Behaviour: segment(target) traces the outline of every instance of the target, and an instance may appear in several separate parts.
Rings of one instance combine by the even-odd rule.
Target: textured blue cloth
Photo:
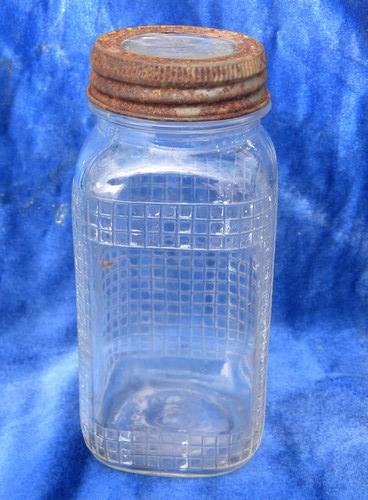
[[[367,88],[368,70],[367,3],[359,0],[225,0],[139,0],[2,0],[0,14],[0,210],[1,268],[0,431],[0,498],[19,499],[213,499],[367,499],[368,495],[368,343],[367,318],[368,278],[368,186],[367,182],[368,110]],[[280,166],[280,201],[266,427],[262,446],[247,466],[228,476],[209,479],[164,479],[117,472],[98,463],[85,448],[79,428],[77,377],[75,301],[71,232],[70,187],[78,151],[92,122],[84,95],[89,73],[88,53],[96,36],[112,29],[141,24],[193,24],[238,30],[259,38],[266,46],[269,63],[269,86],[273,96],[273,108],[265,123],[275,142]]]

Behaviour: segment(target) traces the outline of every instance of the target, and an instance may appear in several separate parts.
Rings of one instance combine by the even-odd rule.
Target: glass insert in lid
[[[166,33],[154,32],[139,35],[129,38],[122,43],[122,48],[136,54],[157,57],[181,59],[206,59],[229,56],[234,53],[236,49],[236,45],[233,41],[225,39],[203,35],[175,33]]]

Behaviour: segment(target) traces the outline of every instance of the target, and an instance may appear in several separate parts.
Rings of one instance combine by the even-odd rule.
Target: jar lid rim
[[[143,26],[118,30],[100,36],[95,42],[91,55],[92,72],[88,92],[89,98],[97,105],[115,112],[144,118],[188,120],[209,120],[239,116],[252,112],[268,103],[269,95],[265,85],[266,79],[266,60],[264,48],[260,42],[249,36],[236,32],[211,28],[184,26]],[[133,40],[142,39],[145,35],[154,37],[155,43],[149,40],[132,46],[126,44]],[[233,48],[223,45],[220,51],[218,43],[208,45],[208,40],[214,40],[231,43]],[[172,57],[174,51],[183,53],[185,57]],[[165,38],[168,34],[178,38],[174,42]],[[206,40],[202,48],[198,47],[201,39]],[[163,41],[158,38],[160,34],[164,36]],[[185,37],[191,38],[187,44]],[[192,53],[192,58],[186,57]],[[215,56],[210,55],[214,50]]]

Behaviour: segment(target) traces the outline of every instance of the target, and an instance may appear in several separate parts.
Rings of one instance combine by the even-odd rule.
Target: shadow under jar
[[[260,42],[239,33],[212,29],[175,26],[154,26],[119,30],[99,37],[94,46],[91,59],[93,69],[88,94],[96,122],[81,151],[73,186],[73,214],[79,337],[81,427],[87,446],[98,459],[109,466],[133,472],[189,476],[209,476],[228,472],[247,462],[259,445],[264,421],[266,365],[272,289],[277,181],[275,154],[272,143],[259,121],[269,111],[269,95],[265,85],[265,53]]]

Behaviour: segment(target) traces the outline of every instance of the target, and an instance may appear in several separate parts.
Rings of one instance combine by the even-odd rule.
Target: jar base
[[[177,478],[203,478],[220,476],[232,473],[244,466],[248,463],[259,448],[261,440],[257,443],[254,449],[247,458],[244,459],[228,468],[220,470],[208,470],[200,472],[190,471],[171,471],[152,469],[139,469],[134,467],[122,466],[118,464],[110,462],[99,455],[88,443],[86,439],[84,439],[86,445],[94,458],[104,465],[110,468],[123,472],[134,474],[153,476]]]
[[[238,391],[224,375],[223,361],[181,360],[166,358],[124,358],[115,364],[106,382],[94,421],[82,426],[87,444],[95,456],[104,463],[118,469],[151,474],[182,476],[203,476],[223,474],[231,471],[247,462],[254,452],[260,437],[253,432],[252,420],[249,390]],[[192,377],[185,376],[186,362],[190,364]],[[238,366],[238,360],[234,357],[232,366]],[[167,370],[172,364],[177,370]]]

